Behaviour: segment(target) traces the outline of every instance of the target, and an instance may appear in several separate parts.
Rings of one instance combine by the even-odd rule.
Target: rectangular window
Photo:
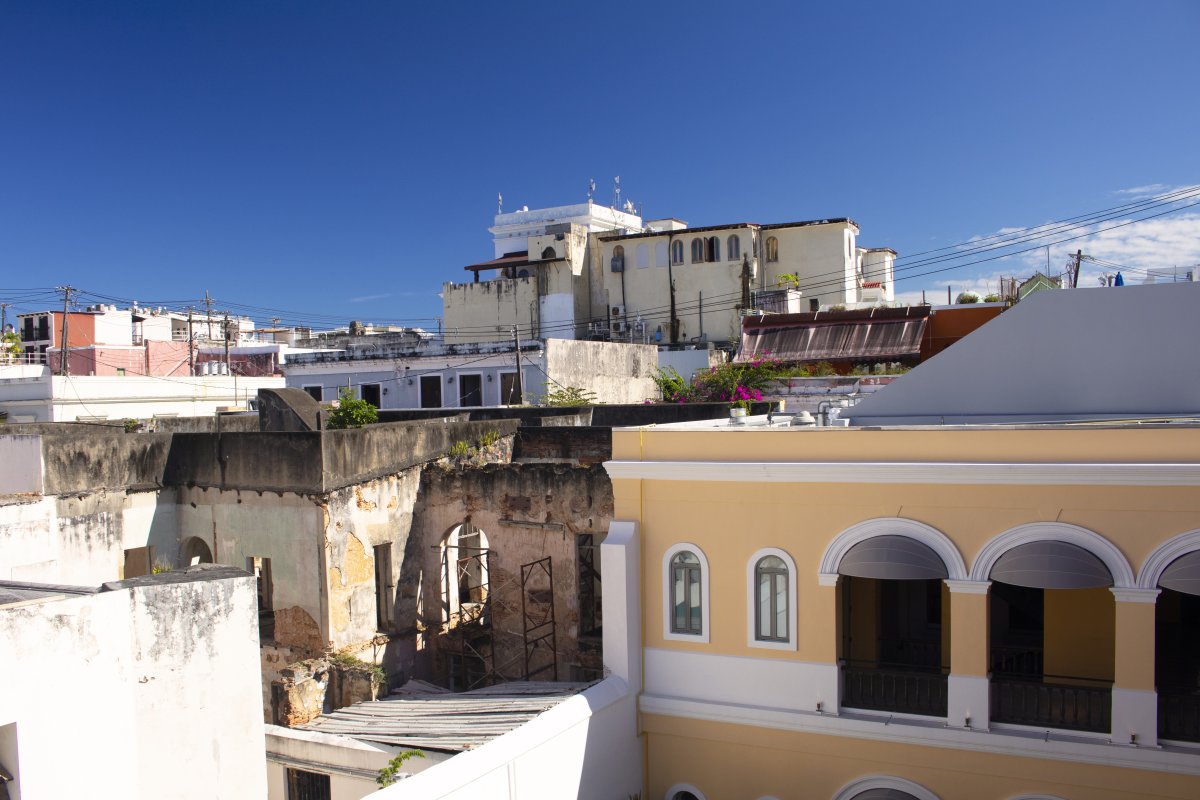
[[[126,372],[125,368],[116,368],[116,375],[119,376],[125,376]]]
[[[331,800],[330,775],[316,773],[297,769],[287,768],[287,800]]]
[[[420,377],[420,408],[441,408],[443,404],[442,397],[442,377],[439,373],[434,375],[425,375]]]
[[[151,574],[154,555],[153,545],[128,549],[124,550],[124,567],[123,578],[126,579]]]
[[[673,559],[671,597],[673,609],[671,632],[696,635],[701,635],[703,631],[701,596],[701,569],[699,561],[692,553],[684,551]]]
[[[520,405],[522,402],[522,388],[518,381],[516,372],[500,373],[500,403],[503,405]]]
[[[22,337],[24,341],[30,341],[34,340],[34,321],[32,317],[26,317],[23,322],[23,333]]]
[[[378,545],[373,548],[375,563],[375,580],[377,615],[377,631],[384,632],[391,630],[391,620],[393,597],[392,566],[391,561],[391,543]]]
[[[459,407],[479,407],[483,405],[482,390],[482,376],[478,374],[460,374],[458,378],[459,384]]]
[[[264,557],[248,557],[247,562],[247,570],[256,576],[257,584],[260,641],[273,641],[274,635],[273,590],[273,584],[271,572],[271,559]]]
[[[381,407],[381,384],[376,383],[374,384],[363,384],[360,388],[360,395],[361,399],[369,403],[377,409]]]
[[[323,387],[319,385],[307,385],[302,388],[306,392],[315,400],[320,403],[323,399]]]

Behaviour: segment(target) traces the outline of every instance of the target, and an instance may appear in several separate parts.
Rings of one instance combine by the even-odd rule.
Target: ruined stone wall
[[[406,580],[416,580],[422,593],[418,614],[424,634],[418,642],[417,676],[444,682],[450,668],[447,656],[456,647],[454,637],[443,634],[446,615],[442,555],[438,546],[461,524],[481,529],[490,552],[488,581],[491,603],[493,669],[507,679],[523,677],[525,642],[521,587],[521,565],[549,556],[552,564],[558,679],[568,680],[597,665],[598,654],[585,645],[581,654],[577,537],[591,533],[598,545],[613,514],[612,487],[602,466],[581,467],[562,464],[511,464],[462,469],[426,469],[414,513],[413,536],[425,543],[420,567],[406,571]]]

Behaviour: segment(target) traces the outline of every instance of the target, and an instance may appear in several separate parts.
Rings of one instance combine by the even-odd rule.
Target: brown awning
[[[741,347],[736,360],[745,361],[766,353],[784,361],[859,360],[881,360],[915,356],[919,354],[928,318],[925,314],[911,317],[897,317],[887,314],[867,318],[847,319],[836,314],[816,315],[785,315],[789,318],[804,316],[813,319],[790,323],[771,323],[771,316],[752,324],[748,319],[743,327]]]
[[[521,251],[519,252],[509,253],[499,258],[489,261],[466,266],[464,269],[478,273],[480,271],[510,267],[524,266],[529,264],[528,251]]]

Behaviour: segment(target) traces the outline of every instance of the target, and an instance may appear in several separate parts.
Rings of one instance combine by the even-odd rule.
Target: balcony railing
[[[939,671],[890,666],[876,666],[851,662],[843,665],[843,692],[842,703],[845,707],[944,717],[947,713],[947,676]]]
[[[994,675],[991,681],[991,719],[996,722],[1105,733],[1111,729],[1111,687],[1100,682],[1076,683],[1055,683],[1023,677],[999,676]],[[1077,678],[1067,680],[1082,681]]]
[[[1200,691],[1194,687],[1182,687],[1158,686],[1158,737],[1164,739],[1200,742]]]

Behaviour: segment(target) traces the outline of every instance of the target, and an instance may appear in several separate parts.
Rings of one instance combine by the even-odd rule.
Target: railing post
[[[1112,694],[1112,715],[1111,740],[1115,744],[1158,746],[1157,695],[1155,685],[1155,612],[1158,589],[1111,588],[1115,600],[1115,664]]]
[[[947,725],[988,731],[990,715],[989,690],[988,592],[991,581],[945,580],[950,592],[950,658],[951,672],[948,679]]]

